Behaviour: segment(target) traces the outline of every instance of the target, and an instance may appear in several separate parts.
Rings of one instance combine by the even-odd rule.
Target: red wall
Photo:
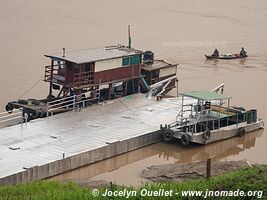
[[[132,65],[134,66],[116,68],[116,69],[107,70],[99,72],[95,72],[94,77],[94,82],[95,84],[99,83],[99,80],[101,80],[101,83],[118,80],[127,78],[139,76],[140,74],[140,65]]]

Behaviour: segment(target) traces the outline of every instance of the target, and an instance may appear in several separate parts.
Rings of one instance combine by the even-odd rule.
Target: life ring
[[[210,130],[206,130],[204,131],[202,136],[204,140],[209,140],[211,136],[211,134]]]
[[[187,146],[190,142],[190,137],[188,135],[184,134],[181,136],[181,142],[183,146]]]
[[[173,131],[169,130],[166,130],[165,132],[164,130],[163,137],[166,142],[170,142],[173,138]]]
[[[241,127],[243,128],[239,128],[237,131],[237,136],[242,137],[244,136],[246,132],[245,128]]]

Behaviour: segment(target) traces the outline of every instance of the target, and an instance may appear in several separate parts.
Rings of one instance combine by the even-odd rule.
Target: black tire
[[[166,130],[165,132],[164,130],[163,137],[166,142],[170,142],[173,138],[173,131],[169,130]]]
[[[31,111],[30,114],[30,118],[32,119],[36,119],[40,117],[40,115],[38,111]]]
[[[204,140],[209,140],[211,136],[211,134],[210,130],[205,130],[207,131],[204,131],[202,136]]]
[[[7,104],[5,108],[8,113],[12,113],[13,109],[14,109],[12,105],[8,104]]]
[[[243,137],[246,133],[246,132],[245,128],[240,128],[237,130],[237,134],[239,137]]]
[[[190,142],[190,137],[188,135],[184,134],[181,136],[181,142],[183,146],[187,146]]]
[[[44,112],[40,113],[40,118],[44,118],[47,117],[47,112],[43,111]]]

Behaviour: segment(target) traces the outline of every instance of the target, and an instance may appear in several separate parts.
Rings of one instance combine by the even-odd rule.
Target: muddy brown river
[[[225,94],[232,96],[234,104],[257,109],[260,116],[267,121],[267,33],[267,1],[238,0],[234,1],[226,0],[204,0],[200,1],[192,0],[171,0],[167,1],[159,0],[138,0],[134,1],[126,0],[89,0],[68,1],[58,0],[30,0],[26,1],[16,0],[0,0],[0,58],[1,62],[0,85],[0,111],[4,111],[4,107],[8,101],[17,99],[44,75],[44,66],[49,64],[49,60],[42,55],[46,53],[60,52],[64,46],[68,50],[98,47],[115,44],[127,44],[127,25],[131,24],[132,34],[132,46],[138,49],[154,51],[157,59],[163,59],[175,63],[179,63],[179,91],[202,90],[210,90],[221,83],[225,83]],[[57,176],[57,180],[86,179],[114,181],[120,184],[135,185],[145,182],[139,176],[143,169],[151,165],[178,162],[193,162],[204,160],[210,156],[218,160],[232,160],[245,159],[259,163],[267,163],[266,151],[267,137],[265,131],[257,131],[240,138],[235,138],[205,146],[194,145],[188,148],[181,147],[179,143],[173,144],[160,143],[144,148]],[[211,54],[216,47],[222,53],[238,53],[243,45],[250,56],[246,59],[234,60],[205,61],[204,54]],[[42,98],[48,95],[48,85],[41,81],[22,98]]]

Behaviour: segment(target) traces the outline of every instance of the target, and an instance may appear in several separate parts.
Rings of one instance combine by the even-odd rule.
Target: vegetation
[[[107,188],[110,191],[126,190],[130,191],[134,190],[138,193],[128,199],[200,199],[204,199],[204,197],[188,197],[186,198],[181,196],[182,191],[194,190],[199,191],[213,190],[220,191],[230,191],[243,190],[244,192],[253,191],[263,191],[261,196],[257,195],[248,197],[221,197],[215,199],[256,199],[262,196],[262,199],[267,199],[267,165],[258,165],[251,168],[247,168],[232,172],[216,177],[214,177],[209,180],[204,179],[179,183],[172,182],[162,183],[154,183],[143,185],[142,187],[135,189],[136,188],[123,187],[112,184]],[[4,186],[0,187],[0,199],[8,199],[12,200],[21,199],[53,199],[60,200],[64,199],[75,200],[83,199],[87,200],[94,199],[126,199],[126,196],[118,197],[104,197],[101,195],[105,193],[106,188],[99,188],[100,195],[95,198],[92,194],[93,189],[89,189],[84,187],[81,187],[73,183],[63,183],[47,181],[38,181],[25,184],[9,186]],[[174,195],[165,197],[163,196],[157,197],[141,196],[142,189],[149,191],[154,191],[163,190],[168,191],[172,190],[179,193],[180,195]],[[206,199],[214,199],[214,197],[209,197]]]

